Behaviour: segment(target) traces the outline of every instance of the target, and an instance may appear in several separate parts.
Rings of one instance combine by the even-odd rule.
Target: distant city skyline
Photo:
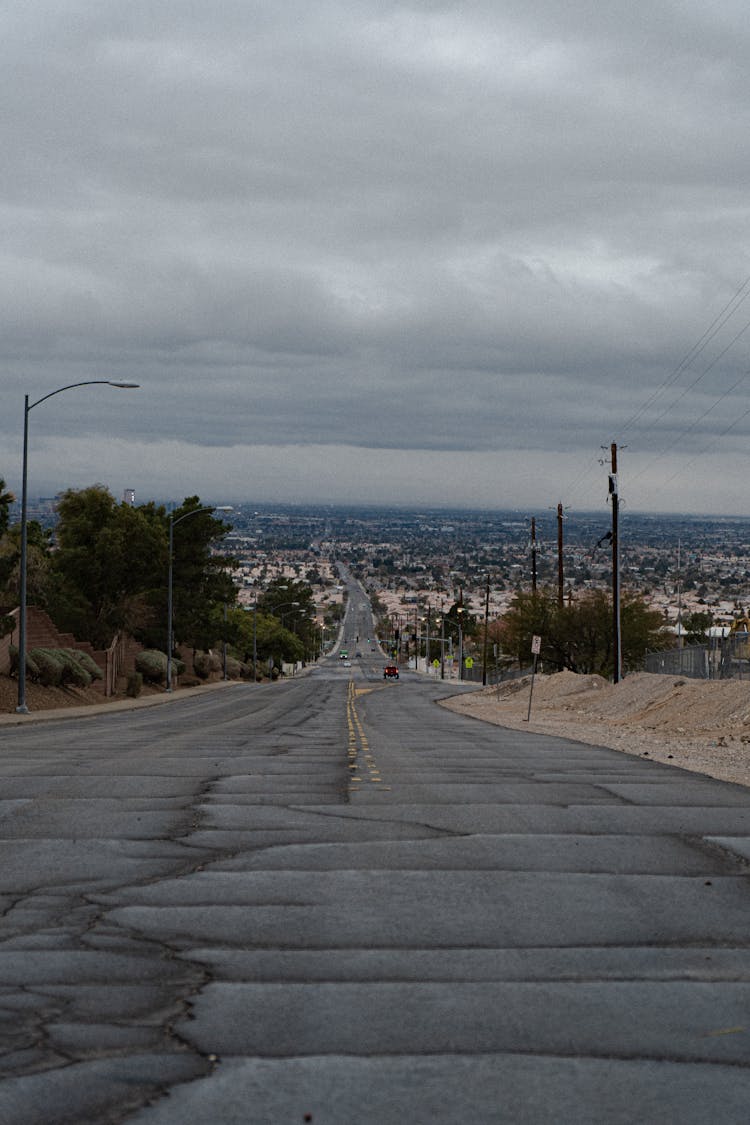
[[[140,390],[83,387],[43,403],[30,414],[29,488],[37,495],[102,481],[115,495],[192,494],[289,502],[441,504],[451,507],[605,506],[608,444],[621,444],[621,500],[637,510],[743,514],[750,441],[750,216],[744,159],[750,103],[750,29],[743,6],[690,0],[596,4],[586,0],[471,0],[454,7],[431,0],[335,0],[205,6],[180,3],[70,5],[34,0],[8,10],[2,44],[3,142],[0,358],[4,374],[0,434],[0,476],[19,491],[24,394],[34,401],[67,384],[100,379],[138,381]]]

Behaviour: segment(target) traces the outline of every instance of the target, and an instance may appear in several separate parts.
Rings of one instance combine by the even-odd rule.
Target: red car
[[[384,669],[383,675],[385,679],[392,678],[399,679],[399,671],[397,665],[387,665]]]

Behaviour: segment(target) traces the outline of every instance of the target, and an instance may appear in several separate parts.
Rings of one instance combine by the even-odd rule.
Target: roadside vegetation
[[[59,497],[56,526],[52,532],[33,520],[27,524],[27,603],[46,610],[58,630],[100,649],[108,647],[117,633],[130,635],[145,647],[137,671],[146,683],[165,683],[170,511],[152,503],[134,506],[116,500],[104,486],[97,484],[81,490],[68,489]],[[319,650],[312,588],[301,580],[271,584],[251,609],[240,607],[232,574],[235,561],[227,552],[224,541],[232,527],[209,511],[198,496],[190,496],[173,513],[173,667],[178,671],[177,649],[191,650],[196,678],[205,679],[224,670],[223,650],[226,644],[228,676],[278,676],[281,665],[314,658]],[[20,582],[21,527],[9,521],[9,508],[14,499],[0,478],[0,636],[10,634],[16,622],[8,613],[18,605]],[[95,672],[67,652],[27,652],[27,672],[33,682],[58,686],[67,683],[81,684]]]

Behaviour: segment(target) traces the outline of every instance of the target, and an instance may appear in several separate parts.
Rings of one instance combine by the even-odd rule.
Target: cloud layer
[[[320,2],[133,3],[31,2],[5,15],[0,45],[4,159],[0,176],[0,346],[4,353],[1,475],[16,482],[23,400],[86,378],[136,379],[141,391],[72,391],[33,413],[32,493],[103,478],[116,492],[133,483],[154,496],[172,492],[175,477],[194,493],[222,462],[243,474],[225,483],[235,498],[270,473],[268,498],[301,498],[317,463],[320,500],[410,501],[382,466],[399,464],[401,479],[424,481],[425,502],[441,500],[436,464],[503,466],[498,506],[551,502],[582,475],[581,504],[600,502],[599,446],[621,439],[639,473],[633,506],[682,509],[687,480],[692,508],[729,512],[737,501],[731,481],[747,448],[750,300],[727,305],[750,272],[747,242],[748,24],[739,3],[471,2]],[[724,308],[732,314],[690,364],[678,364]],[[476,472],[458,472],[452,502],[475,503]],[[706,456],[721,470],[708,480]]]

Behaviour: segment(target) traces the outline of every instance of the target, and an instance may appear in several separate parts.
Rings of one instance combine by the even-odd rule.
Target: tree
[[[10,506],[15,500],[14,494],[6,490],[6,484],[3,478],[0,477],[0,537],[6,532],[9,524],[9,510]]]
[[[457,643],[459,632],[459,623],[460,621],[461,632],[464,639],[475,636],[478,628],[476,618],[464,607],[463,599],[459,597],[451,606],[444,615],[445,621],[445,639],[451,638]]]
[[[47,607],[50,579],[51,533],[35,521],[28,521],[27,526],[27,602]],[[21,524],[10,526],[0,538],[0,601],[9,606],[18,605],[20,594]]]
[[[259,665],[264,664],[272,659],[274,665],[280,666],[282,662],[294,663],[302,660],[305,653],[303,643],[299,637],[289,630],[284,628],[277,617],[267,613],[251,611],[237,607],[229,613],[229,621],[232,653],[245,664],[252,664],[254,641]]]
[[[153,621],[155,592],[164,584],[167,565],[167,549],[163,510],[151,504],[137,507],[117,502],[104,486],[98,484],[82,490],[67,490],[58,502],[57,549],[51,557],[48,608],[58,627],[101,648],[109,645],[118,629],[135,633],[148,627]]]
[[[190,496],[172,513],[173,523],[173,629],[175,640],[196,649],[207,649],[222,639],[224,606],[233,607],[236,601],[236,588],[228,570],[236,561],[220,551],[221,544],[232,527],[213,515],[197,496]],[[163,526],[168,538],[169,518],[165,515]],[[165,599],[162,619],[166,621],[166,603]],[[164,582],[168,572],[165,565]]]
[[[297,659],[303,659],[315,650],[315,608],[312,589],[306,582],[287,579],[276,579],[258,599],[259,610],[278,619],[282,626],[286,620],[291,623],[291,631],[301,642],[302,655]]]
[[[705,643],[708,631],[713,623],[713,615],[709,612],[694,611],[685,614],[682,619],[683,637],[685,645],[699,645]]]
[[[534,593],[516,592],[508,609],[501,619],[500,631],[503,650],[515,657],[520,667],[528,666],[532,661],[531,651],[532,639],[536,634],[542,638],[541,660],[559,664],[560,657],[557,648],[557,635],[555,627],[557,611],[557,596],[547,589],[543,588]]]
[[[518,593],[502,620],[503,647],[515,654],[521,666],[530,663],[531,637],[536,634],[542,638],[541,658],[561,669],[567,668],[578,673],[612,675],[614,666],[614,636],[611,594],[604,590],[589,590],[570,604],[559,607],[552,591],[546,589],[536,594]],[[621,641],[624,666],[632,670],[640,666],[646,653],[664,647],[666,643],[660,611],[651,608],[644,599],[637,595],[623,594],[621,600]]]

